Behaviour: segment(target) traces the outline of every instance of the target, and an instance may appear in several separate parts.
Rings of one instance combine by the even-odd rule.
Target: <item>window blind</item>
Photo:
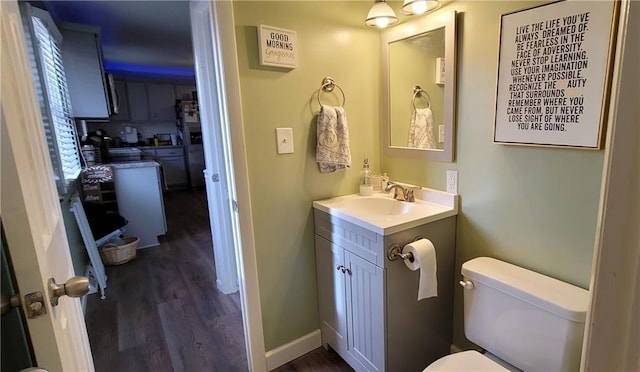
[[[32,66],[36,80],[36,88],[41,106],[44,127],[53,168],[54,176],[60,195],[66,194],[70,183],[77,179],[81,170],[80,158],[75,123],[71,115],[71,104],[66,82],[59,43],[52,35],[46,22],[38,16],[32,15],[30,20],[33,40],[28,40],[27,45],[31,44],[30,50]],[[35,43],[38,48],[33,48]],[[57,35],[57,29],[53,33]]]

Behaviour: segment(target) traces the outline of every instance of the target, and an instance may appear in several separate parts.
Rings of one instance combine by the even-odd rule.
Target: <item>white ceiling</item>
[[[101,28],[103,54],[106,66],[124,64],[145,67],[176,68],[193,69],[194,64],[191,40],[189,9],[189,1],[84,1],[70,1],[46,0],[42,2],[55,21],[80,23],[93,25]]]

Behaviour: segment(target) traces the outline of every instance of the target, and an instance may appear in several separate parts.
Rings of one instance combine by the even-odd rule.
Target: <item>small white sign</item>
[[[259,47],[259,57],[261,65],[292,68],[297,68],[297,35],[296,31],[283,29],[265,25],[259,25],[258,29]]]

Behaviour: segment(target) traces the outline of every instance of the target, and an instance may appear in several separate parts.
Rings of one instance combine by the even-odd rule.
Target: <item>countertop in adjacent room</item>
[[[108,165],[118,169],[136,168],[151,167],[159,167],[160,165],[159,163],[153,160],[141,160],[139,161],[134,161],[116,162],[104,164],[104,165]]]

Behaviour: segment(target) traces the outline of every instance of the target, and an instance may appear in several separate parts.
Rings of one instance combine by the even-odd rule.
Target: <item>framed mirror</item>
[[[434,161],[450,162],[454,160],[455,144],[456,58],[456,11],[430,14],[414,21],[404,23],[386,31],[381,35],[383,56],[384,81],[383,85],[384,103],[384,148],[389,155],[418,157]]]

